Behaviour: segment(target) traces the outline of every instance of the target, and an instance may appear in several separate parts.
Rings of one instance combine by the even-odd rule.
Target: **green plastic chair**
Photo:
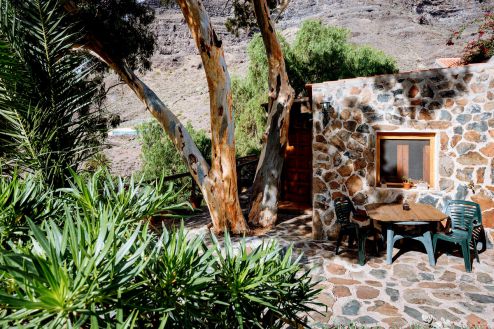
[[[479,252],[484,252],[487,248],[487,240],[485,231],[482,222],[482,220],[481,211],[479,216],[478,219],[474,219],[473,225],[472,236],[471,248],[476,248],[478,253]],[[479,249],[479,245],[480,243],[480,247]]]
[[[451,231],[447,233],[436,233],[433,238],[433,244],[434,254],[436,251],[437,241],[441,240],[460,245],[464,260],[466,271],[471,273],[472,267],[470,259],[470,245],[473,244],[474,248],[473,248],[476,260],[480,262],[476,246],[477,242],[472,233],[474,226],[477,226],[482,223],[480,206],[476,203],[462,200],[451,200],[446,203],[445,212],[449,217],[451,222]]]
[[[336,215],[336,223],[341,227],[337,238],[335,254],[338,255],[341,242],[344,236],[349,236],[349,247],[353,244],[354,239],[357,240],[359,264],[364,265],[366,260],[365,251],[365,244],[371,230],[371,226],[366,226],[362,227],[350,220],[350,216],[352,213],[355,220],[366,220],[368,215],[357,212],[351,200],[347,197],[341,197],[334,200],[335,211]]]

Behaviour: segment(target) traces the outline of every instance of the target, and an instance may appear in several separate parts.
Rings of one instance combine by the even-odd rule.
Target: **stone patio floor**
[[[283,245],[294,244],[295,250],[304,252],[302,260],[305,266],[312,269],[312,274],[323,290],[318,300],[326,305],[327,309],[320,309],[322,314],[314,314],[311,323],[311,327],[324,328],[356,322],[368,327],[400,328],[414,326],[426,327],[442,319],[449,320],[462,327],[494,328],[494,249],[488,249],[480,255],[480,264],[474,261],[472,273],[467,273],[464,268],[463,258],[458,254],[449,255],[443,254],[439,256],[435,268],[429,265],[425,251],[418,245],[405,245],[402,253],[398,248],[394,249],[395,261],[390,265],[385,265],[385,251],[377,257],[368,254],[367,263],[363,266],[358,265],[356,250],[343,248],[338,256],[335,255],[335,243],[331,241],[315,241],[311,239],[311,215],[305,215],[286,220],[277,225],[276,229],[262,236],[247,237],[248,244],[254,246],[269,238],[275,238]],[[206,216],[197,216],[186,221],[188,230],[197,233],[207,232],[206,224],[210,221]]]

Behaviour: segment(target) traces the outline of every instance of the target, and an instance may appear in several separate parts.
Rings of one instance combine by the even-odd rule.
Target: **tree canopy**
[[[300,29],[297,33],[294,41],[291,45],[281,36],[280,36],[290,80],[295,89],[297,94],[303,93],[306,84],[326,81],[398,72],[397,65],[395,60],[381,51],[370,46],[355,45],[349,42],[350,31],[344,28],[326,25],[317,20],[308,20],[303,22]],[[267,61],[260,36],[256,34],[250,43],[248,49],[249,61],[248,78],[257,81],[265,81],[267,73]],[[261,88],[266,88],[260,85]]]
[[[297,33],[294,42],[290,45],[281,35],[279,38],[282,45],[290,83],[293,87],[297,95],[304,95],[306,84],[363,76],[369,76],[397,72],[397,65],[395,60],[381,51],[372,47],[355,45],[349,42],[350,31],[341,27],[328,26],[319,21],[309,20],[302,23],[301,28]],[[242,78],[237,77],[233,79],[234,108],[236,123],[236,134],[238,153],[244,155],[259,151],[261,137],[265,128],[265,112],[261,105],[267,101],[266,95],[268,88],[267,82],[268,66],[267,59],[261,36],[257,33],[249,43],[248,48],[249,65],[246,77]]]
[[[149,69],[151,64],[150,59],[155,50],[155,35],[152,28],[152,24],[155,18],[154,10],[141,1],[131,0],[75,0],[66,2],[65,7],[70,14],[74,22],[78,23],[85,34],[85,42],[93,42],[97,40],[105,50],[112,58],[122,60],[130,69],[135,70],[143,71]]]
[[[228,31],[238,36],[241,30],[248,33],[252,31],[258,31],[259,29],[256,19],[254,15],[254,11],[252,7],[252,0],[230,0],[226,3],[231,2],[232,7],[233,11],[233,16],[228,18],[225,25]],[[267,0],[266,2],[270,10],[273,11],[277,9],[279,4],[279,0]]]

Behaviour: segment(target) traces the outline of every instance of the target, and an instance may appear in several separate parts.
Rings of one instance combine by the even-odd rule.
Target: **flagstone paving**
[[[447,255],[443,254],[439,256],[435,267],[430,266],[425,251],[418,245],[403,245],[404,252],[400,253],[398,248],[394,249],[395,261],[390,265],[385,265],[385,253],[381,252],[379,257],[368,255],[368,262],[363,266],[358,265],[356,250],[343,248],[341,254],[336,257],[334,241],[311,241],[311,217],[306,215],[282,222],[272,231],[262,236],[246,237],[248,243],[254,246],[269,238],[275,238],[283,245],[294,244],[295,250],[304,252],[303,262],[305,266],[312,269],[312,274],[316,280],[320,281],[319,286],[322,290],[319,301],[325,304],[327,308],[319,308],[320,314],[314,314],[310,325],[315,328],[324,328],[334,325],[343,325],[354,322],[373,327],[396,328],[408,327],[416,324],[427,327],[429,323],[441,320],[449,320],[460,326],[471,326],[476,325],[481,328],[494,328],[494,249],[488,249],[480,255],[480,263],[474,262],[472,273],[466,273],[460,254]],[[203,219],[196,221],[192,220],[188,226],[194,232],[206,231]]]

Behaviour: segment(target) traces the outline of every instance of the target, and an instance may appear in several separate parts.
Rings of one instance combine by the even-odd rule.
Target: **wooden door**
[[[292,107],[290,116],[289,139],[284,162],[281,184],[280,209],[291,210],[304,211],[311,208],[312,198],[312,113],[309,112],[306,104],[302,101],[296,101]]]

